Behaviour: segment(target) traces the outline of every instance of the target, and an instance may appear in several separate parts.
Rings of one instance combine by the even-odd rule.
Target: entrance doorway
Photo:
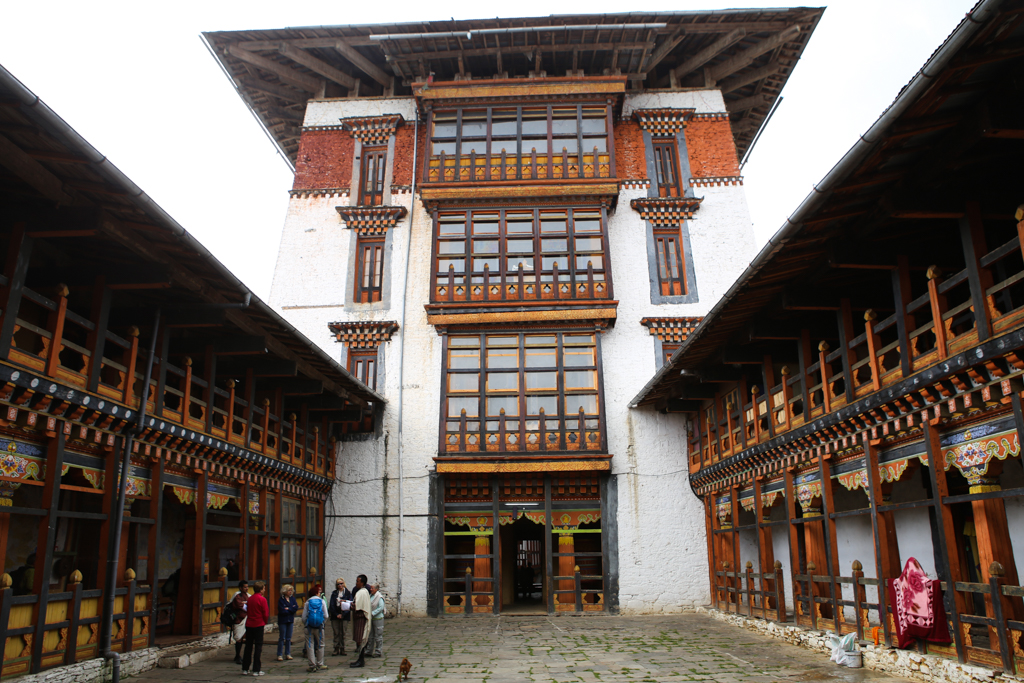
[[[502,595],[501,614],[518,614],[547,613],[544,575],[545,567],[544,556],[544,525],[535,523],[524,516],[501,529]]]

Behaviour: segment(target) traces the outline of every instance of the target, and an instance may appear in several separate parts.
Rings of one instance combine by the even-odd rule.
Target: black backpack
[[[221,613],[220,620],[222,624],[230,628],[235,626],[237,621],[236,611],[233,606],[233,599],[223,606]]]

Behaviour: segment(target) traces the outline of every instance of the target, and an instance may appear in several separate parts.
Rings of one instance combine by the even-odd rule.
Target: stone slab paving
[[[294,661],[276,662],[276,637],[269,633],[263,656],[265,676],[255,679],[242,676],[239,667],[232,663],[233,647],[225,648],[216,656],[182,670],[158,669],[133,677],[133,681],[212,683],[254,681],[277,683],[281,681],[355,683],[386,676],[388,681],[394,681],[403,656],[414,664],[409,681],[442,681],[446,683],[589,683],[707,681],[721,683],[802,683],[808,681],[833,681],[837,683],[902,683],[906,680],[869,670],[839,667],[820,654],[746,631],[698,614],[670,616],[633,617],[599,616],[549,618],[541,616],[386,620],[383,658],[367,659],[364,669],[349,669],[350,658],[327,656],[328,670],[307,674],[299,636],[293,649]]]

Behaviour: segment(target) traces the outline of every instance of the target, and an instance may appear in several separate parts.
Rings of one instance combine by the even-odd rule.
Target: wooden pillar
[[[92,295],[92,305],[90,313],[90,319],[95,325],[94,329],[88,332],[86,345],[89,350],[90,354],[87,372],[87,389],[91,392],[97,392],[102,368],[102,359],[105,352],[105,345],[112,299],[112,292],[105,285],[105,275],[101,274],[95,278]]]
[[[847,405],[853,402],[855,390],[849,344],[850,340],[854,338],[851,306],[850,300],[845,298],[840,300],[840,309],[838,313],[838,325],[839,339],[844,376],[844,382]]]
[[[240,555],[237,565],[242,576],[262,576],[255,567],[255,554],[250,552],[250,528],[249,505],[250,486],[249,479],[241,481],[241,498],[239,506],[241,514],[241,527],[242,531],[241,540]]]
[[[473,573],[474,577],[483,578],[489,578],[492,576],[491,567],[491,559],[486,555],[490,555],[491,547],[491,537],[488,535],[479,535],[475,537],[474,555],[478,556],[474,559]],[[473,582],[473,593],[489,592],[491,588],[491,584],[485,581]],[[480,595],[475,598],[473,602],[477,605],[487,605],[488,601],[486,596]]]
[[[794,615],[795,622],[799,625],[799,617],[800,603],[798,597],[803,594],[795,577],[802,572],[799,549],[799,527],[793,521],[796,517],[796,497],[793,472],[793,467],[787,467],[784,474],[784,487],[787,527],[789,531],[792,590]]]
[[[900,346],[900,357],[902,377],[909,377],[912,372],[913,354],[909,334],[916,328],[914,315],[907,313],[907,307],[912,302],[909,260],[906,255],[898,255],[897,260],[897,268],[892,271],[892,279],[894,298],[896,310],[897,333]]]
[[[575,558],[574,537],[572,533],[560,533],[558,537],[559,542],[558,552],[564,556],[558,557],[558,576],[571,577],[574,575]],[[557,602],[564,604],[569,604],[575,602],[574,594],[570,593],[559,594]],[[559,581],[559,590],[573,590],[574,586],[574,579]]]
[[[203,609],[202,611],[203,595],[202,584],[207,581],[206,564],[206,531],[208,478],[206,471],[198,469],[194,471],[198,475],[197,490],[197,514],[195,528],[195,545],[196,551],[193,564],[195,592],[191,608],[195,610],[193,620],[193,635],[201,635],[202,631]]]
[[[979,204],[977,201],[967,201],[965,217],[960,219],[960,231],[972,301],[977,333],[978,342],[987,340],[991,335],[992,302],[986,292],[993,284],[990,270],[980,265],[979,261],[987,252],[986,242]]]
[[[554,605],[554,583],[552,579],[553,574],[552,525],[551,482],[551,474],[544,474],[545,513],[545,531],[544,540],[545,562],[545,570],[544,591],[546,595],[547,610],[549,614],[553,614],[555,610]]]
[[[148,569],[147,577],[150,583],[151,591],[149,625],[149,645],[154,647],[156,638],[159,596],[159,578],[160,564],[159,539],[162,526],[163,506],[163,490],[164,460],[160,457],[152,467],[151,482],[151,495],[149,509],[149,515],[155,522],[149,527],[148,536]]]
[[[499,477],[492,477],[490,484],[492,495],[492,513],[493,519],[491,545],[492,549],[492,576],[494,580],[492,584],[493,588],[493,614],[499,614],[502,602],[501,597],[502,578],[501,567],[501,533],[499,499],[499,493],[501,481]]]
[[[924,439],[928,456],[928,468],[932,486],[933,507],[937,512],[938,520],[938,537],[932,540],[939,545],[940,556],[944,561],[942,565],[936,567],[940,579],[946,581],[948,587],[966,580],[962,567],[964,566],[962,550],[957,542],[951,506],[942,502],[948,495],[948,487],[937,426],[938,420],[933,420],[923,419]],[[945,593],[945,607],[952,622],[954,641],[960,662],[966,662],[966,655],[962,628],[959,618],[960,614],[968,613],[963,593],[948,589]]]
[[[754,492],[754,502],[758,536],[759,558],[759,571],[761,575],[760,590],[765,591],[773,591],[775,587],[774,578],[765,578],[772,571],[775,561],[771,526],[764,526],[764,509],[762,501],[762,496],[764,492],[764,477],[755,477],[753,482]],[[762,606],[765,606],[765,601],[769,601],[768,596],[762,596]],[[777,605],[769,604],[770,607],[777,608]]]
[[[842,585],[837,579],[841,574],[838,559],[838,550],[837,535],[834,522],[831,516],[835,513],[832,484],[832,464],[828,454],[822,453],[819,457],[819,476],[821,477],[822,489],[823,517],[822,521],[827,549],[827,573],[832,579],[830,586],[830,594],[832,598],[832,608],[835,633],[840,634],[842,618],[839,602],[842,598]]]
[[[4,272],[8,282],[0,291],[0,300],[3,304],[2,311],[3,317],[0,323],[0,358],[8,358],[12,344],[14,330],[23,292],[25,279],[29,265],[34,239],[26,235],[26,223],[14,223],[8,243],[7,257]]]
[[[60,363],[59,355],[62,349],[63,341],[63,333],[67,311],[67,298],[69,291],[65,285],[59,285],[55,303],[57,307],[56,311],[49,314],[47,327],[52,334],[47,348],[44,374],[49,377],[55,377]]]
[[[60,487],[64,456],[65,436],[62,421],[58,420],[56,434],[47,444],[47,457],[41,507],[47,511],[47,516],[40,518],[34,576],[34,592],[38,597],[34,623],[35,630],[32,644],[30,673],[38,673],[41,668],[42,651],[48,605],[50,580],[58,518]]]

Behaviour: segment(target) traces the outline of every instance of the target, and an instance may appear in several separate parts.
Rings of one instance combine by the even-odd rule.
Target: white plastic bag
[[[830,644],[832,651],[830,659],[841,666],[847,666],[851,663],[847,653],[854,651],[856,647],[855,639],[857,635],[852,633],[841,637],[833,634],[829,634]]]

